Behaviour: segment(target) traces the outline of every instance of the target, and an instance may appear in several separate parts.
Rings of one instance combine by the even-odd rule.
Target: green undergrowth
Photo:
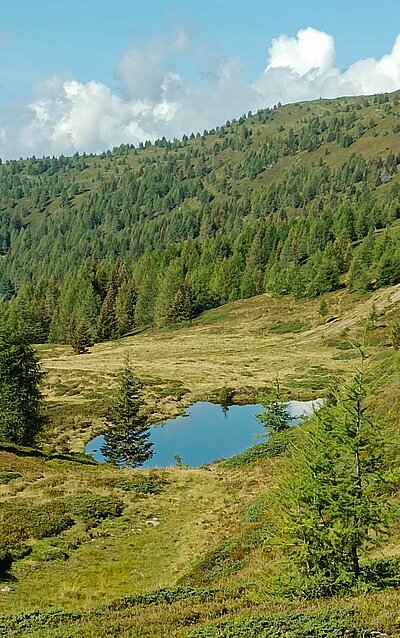
[[[309,330],[311,326],[307,324],[300,320],[296,320],[286,321],[275,319],[269,328],[269,331],[273,333],[278,334],[298,333],[303,332]]]
[[[107,518],[121,516],[123,509],[123,503],[117,498],[110,496],[99,496],[87,493],[75,495],[38,504],[27,503],[26,499],[18,498],[2,503],[0,511],[0,578],[5,576],[10,569],[13,562],[29,554],[34,546],[34,542],[45,538],[58,537],[62,532],[81,522],[86,529],[94,527]],[[37,554],[44,560],[57,559],[65,555],[62,549],[53,547]]]
[[[218,615],[223,618],[228,610],[224,605],[224,597],[234,597],[235,592],[219,592],[212,590],[200,590],[175,588],[156,591],[150,595],[124,599],[89,612],[75,612],[68,613],[58,610],[44,613],[36,612],[14,617],[0,616],[0,637],[5,638],[28,636],[35,638],[95,638],[111,637],[196,638],[369,638],[389,635],[382,632],[374,625],[367,627],[364,620],[356,610],[335,608],[293,613],[246,613],[227,619],[218,619]],[[140,614],[146,614],[149,608],[154,608],[149,624],[140,626]],[[214,618],[204,624],[202,605],[208,610],[205,615]],[[239,600],[242,593],[236,592]]]
[[[243,617],[197,629],[189,633],[190,638],[343,638],[366,638],[376,636],[376,632],[364,628],[360,625],[358,617],[354,612],[345,610],[339,610],[326,612],[299,614],[281,614],[274,616],[259,616]]]
[[[138,495],[160,494],[168,484],[167,479],[157,474],[144,475],[139,473],[134,476],[126,480],[121,481],[116,484],[116,487],[127,492],[132,492]]]
[[[0,469],[0,484],[7,484],[16,479],[20,477],[21,477],[21,473],[16,471],[4,469]]]
[[[239,469],[258,462],[263,459],[276,457],[282,455],[287,449],[292,437],[292,430],[287,430],[289,431],[276,433],[267,440],[255,445],[239,454],[233,456],[221,462],[219,465],[225,469]]]

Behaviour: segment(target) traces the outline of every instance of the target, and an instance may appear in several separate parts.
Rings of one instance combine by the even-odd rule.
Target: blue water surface
[[[255,415],[263,411],[262,406],[256,404],[246,405],[235,405],[228,408],[223,408],[219,405],[206,402],[197,402],[187,409],[186,415],[165,421],[164,423],[150,428],[151,435],[150,440],[154,442],[154,455],[142,466],[147,468],[156,467],[160,468],[176,465],[176,454],[180,457],[183,463],[191,467],[197,467],[210,462],[235,455],[264,440],[265,429],[257,422]],[[299,419],[301,415],[309,414],[321,405],[321,399],[307,402],[292,401],[288,403],[288,410],[291,415]],[[98,462],[106,462],[100,450],[104,442],[104,436],[98,436],[86,445],[85,452],[92,455]]]

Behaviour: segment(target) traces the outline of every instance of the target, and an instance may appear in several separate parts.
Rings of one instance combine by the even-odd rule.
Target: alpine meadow
[[[182,138],[126,143],[105,152],[2,160],[0,175],[0,636],[42,638],[275,638],[400,637],[400,91],[367,96],[295,102],[244,114],[210,130],[188,132]],[[176,448],[172,463],[158,466],[156,431],[167,430],[191,405],[220,404],[228,428],[231,409],[254,405],[254,440],[234,455],[216,454],[211,462],[192,463]],[[191,412],[185,420],[188,449],[201,447],[191,436]],[[101,461],[84,450],[99,436]],[[200,442],[206,448],[219,444],[216,425],[211,438]],[[300,401],[312,406],[305,412],[294,411]]]

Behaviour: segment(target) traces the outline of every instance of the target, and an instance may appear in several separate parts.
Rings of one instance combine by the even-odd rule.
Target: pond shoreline
[[[263,406],[259,404],[248,404],[240,405],[232,403],[230,405],[199,401],[187,408],[184,414],[149,427],[151,440],[154,444],[154,456],[143,465],[144,468],[163,468],[181,464],[194,468],[212,463],[219,459],[225,459],[238,454],[251,447],[265,437],[265,429],[255,416],[263,411]],[[309,415],[322,404],[322,398],[309,401],[293,401],[287,402],[288,413],[293,417],[293,423],[298,422],[302,415]],[[85,453],[102,463],[106,461],[101,451],[104,441],[104,434],[92,439],[85,447]]]

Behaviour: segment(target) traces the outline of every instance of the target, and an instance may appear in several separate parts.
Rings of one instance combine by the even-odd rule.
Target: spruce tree
[[[147,423],[147,419],[143,412],[143,408],[139,393],[140,386],[128,363],[119,374],[119,387],[114,401],[108,412],[107,421],[109,428],[104,436],[105,443],[100,450],[109,463],[119,466],[138,467],[153,455],[153,444],[149,439],[150,434]]]
[[[115,339],[118,334],[118,321],[116,311],[116,302],[119,289],[126,277],[125,269],[120,259],[117,259],[111,272],[107,287],[106,295],[101,308],[98,323],[98,335],[101,340]]]
[[[68,342],[72,347],[75,354],[83,354],[87,353],[89,348],[93,346],[94,344],[88,325],[83,321],[78,322],[78,323],[74,320],[72,320],[69,330],[69,335]]]
[[[328,313],[329,312],[328,305],[325,299],[322,298],[320,301],[318,309],[318,312],[323,319]]]
[[[123,336],[132,331],[135,325],[135,313],[137,294],[136,286],[134,281],[130,280],[123,283],[120,288],[116,297],[115,307],[115,311],[117,323],[117,332],[119,337]]]
[[[39,388],[43,376],[37,356],[29,342],[21,324],[3,316],[0,321],[0,441],[9,442],[24,445],[32,445],[44,426],[45,420],[43,416],[43,398]]]
[[[195,309],[192,292],[188,284],[185,282],[179,288],[172,299],[170,307],[165,316],[164,321],[165,325],[191,320],[194,316]]]

